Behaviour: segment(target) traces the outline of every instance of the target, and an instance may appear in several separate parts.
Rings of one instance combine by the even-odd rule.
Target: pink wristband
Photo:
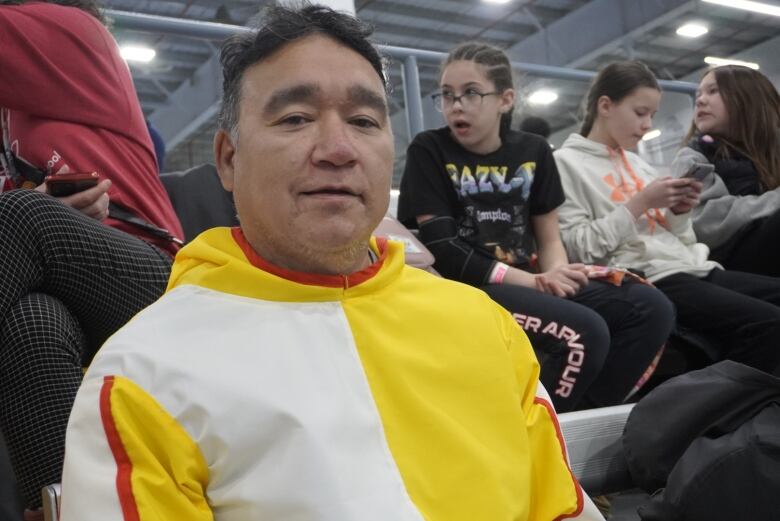
[[[504,263],[498,262],[493,269],[488,281],[492,284],[502,284],[504,278],[509,269],[508,265]]]

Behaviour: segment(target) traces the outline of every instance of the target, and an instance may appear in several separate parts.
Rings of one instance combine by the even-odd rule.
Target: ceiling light
[[[737,60],[708,56],[704,58],[704,62],[710,65],[718,66],[725,65],[738,65],[747,67],[756,70],[760,69],[758,63]]]
[[[654,129],[646,133],[642,138],[643,141],[649,141],[657,138],[661,135],[662,131],[658,129]]]
[[[120,55],[127,61],[132,61],[146,63],[150,62],[156,56],[156,51],[153,49],[145,47],[131,46],[124,46],[120,48]]]
[[[483,0],[487,3],[489,3],[502,4],[507,3],[512,0]]]
[[[780,6],[772,5],[760,2],[745,0],[702,0],[705,2],[719,5],[729,7],[746,10],[758,13],[776,16],[780,16]]]
[[[682,36],[692,38],[697,38],[707,33],[708,33],[708,28],[700,24],[693,23],[689,23],[679,27],[676,31],[676,34]]]
[[[558,96],[556,92],[547,90],[537,90],[530,95],[527,102],[534,104],[546,105],[551,103],[557,100]]]

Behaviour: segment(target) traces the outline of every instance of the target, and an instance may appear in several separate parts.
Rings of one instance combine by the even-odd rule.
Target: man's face
[[[362,268],[367,257],[367,239],[383,217],[388,207],[394,148],[383,85],[370,63],[356,52],[328,37],[312,35],[293,42],[245,71],[239,105],[237,144],[222,130],[215,137],[215,153],[223,186],[233,192],[242,229],[251,245],[266,259],[285,268],[316,273],[346,273]]]

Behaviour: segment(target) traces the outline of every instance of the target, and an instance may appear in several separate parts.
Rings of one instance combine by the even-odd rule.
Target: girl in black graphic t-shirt
[[[549,145],[541,137],[508,129],[515,95],[509,61],[501,49],[470,41],[451,51],[442,69],[439,92],[432,97],[446,119],[447,127],[420,133],[409,146],[398,209],[399,219],[408,226],[419,227],[421,238],[436,257],[436,269],[446,277],[480,287],[511,312],[530,337],[541,363],[541,379],[559,411],[617,404],[628,398],[644,381],[673,325],[672,305],[660,292],[646,285],[629,282],[618,285],[590,278],[590,267],[569,263],[560,238],[556,208],[564,202],[564,195]]]

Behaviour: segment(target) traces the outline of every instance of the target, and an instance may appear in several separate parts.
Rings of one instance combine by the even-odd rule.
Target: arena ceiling
[[[613,60],[631,58],[644,60],[661,79],[694,79],[704,67],[704,56],[734,57],[749,54],[752,49],[763,48],[771,63],[761,63],[762,70],[771,76],[780,72],[776,53],[766,52],[766,47],[780,51],[780,16],[771,16],[695,0],[512,0],[501,4],[478,0],[355,0],[357,16],[375,25],[375,41],[380,44],[444,52],[464,40],[479,39],[505,48],[513,61],[594,70]],[[211,145],[219,96],[218,40],[160,32],[130,30],[118,22],[112,29],[120,45],[142,45],[156,50],[156,57],[149,63],[129,62],[141,104],[148,119],[159,128],[169,145],[166,170],[176,170],[211,160]],[[105,7],[111,10],[241,26],[248,24],[268,2],[238,0],[104,0]],[[543,116],[557,129],[569,127],[577,120],[579,104],[588,84],[580,81],[551,80],[518,73],[519,113]],[[391,65],[391,80],[395,86],[391,101],[400,162],[407,142],[401,65],[397,61]],[[438,64],[419,60],[419,70],[424,104],[430,103],[426,96],[436,89]],[[548,105],[533,105],[527,101],[529,93],[543,87],[556,91],[558,99]],[[691,21],[707,27],[708,32],[699,38],[685,38],[675,33],[680,26]],[[426,127],[439,123],[428,106],[424,110]]]

